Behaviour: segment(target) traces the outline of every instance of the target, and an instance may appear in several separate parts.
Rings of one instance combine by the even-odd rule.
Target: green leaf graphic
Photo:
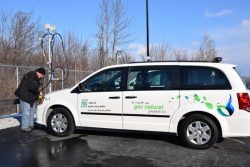
[[[195,101],[200,102],[200,99],[198,95],[196,94],[194,94],[194,97]]]
[[[213,109],[213,105],[210,103],[206,102],[205,104],[208,109]]]

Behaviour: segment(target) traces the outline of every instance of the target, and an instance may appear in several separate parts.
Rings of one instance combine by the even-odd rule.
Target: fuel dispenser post
[[[50,81],[65,81],[67,78],[69,73],[67,57],[65,51],[65,49],[62,37],[59,33],[56,32],[56,26],[54,25],[49,24],[45,24],[45,29],[47,30],[47,34],[46,32],[41,39],[41,46],[43,51],[43,55],[46,63],[48,67],[48,82],[40,91],[44,90],[47,86],[49,89],[49,93],[52,92],[52,82]],[[61,41],[61,45],[63,52],[63,54],[65,59],[66,69],[66,73],[62,66],[56,66],[53,64],[54,54],[53,50],[54,46],[55,38],[58,35]],[[46,56],[46,54],[44,46],[43,47],[44,40],[47,36],[48,40],[48,47],[47,45],[48,52],[48,56]],[[54,73],[57,68],[62,70],[62,76],[56,77]]]

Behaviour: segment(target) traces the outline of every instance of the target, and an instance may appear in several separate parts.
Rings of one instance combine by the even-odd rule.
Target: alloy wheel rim
[[[199,145],[203,145],[207,143],[208,143],[211,138],[211,132],[212,134],[210,127],[205,123],[201,121],[195,121],[191,123],[190,123],[187,129],[187,134],[188,140],[194,144]]]
[[[62,113],[58,113],[54,115],[51,120],[51,126],[54,132],[55,131],[57,133],[62,133],[66,131],[68,126],[68,121],[65,115],[61,114]]]

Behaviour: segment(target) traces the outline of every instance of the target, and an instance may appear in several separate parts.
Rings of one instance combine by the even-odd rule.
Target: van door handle
[[[137,96],[125,96],[126,99],[132,99],[137,98]]]
[[[112,96],[110,97],[108,98],[110,99],[120,99],[120,96]]]

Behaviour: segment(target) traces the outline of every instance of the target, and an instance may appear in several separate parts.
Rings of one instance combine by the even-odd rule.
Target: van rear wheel
[[[182,124],[179,130],[179,132],[181,139],[188,147],[196,149],[206,149],[211,147],[217,141],[219,132],[217,126],[213,120],[209,117],[204,115],[199,114],[195,114],[185,119]]]
[[[63,108],[57,108],[52,111],[52,112],[49,116],[47,120],[48,130],[49,128],[50,133],[56,136],[63,137],[63,136],[67,136],[73,133],[75,129],[75,127],[74,120],[72,116],[67,109]]]

